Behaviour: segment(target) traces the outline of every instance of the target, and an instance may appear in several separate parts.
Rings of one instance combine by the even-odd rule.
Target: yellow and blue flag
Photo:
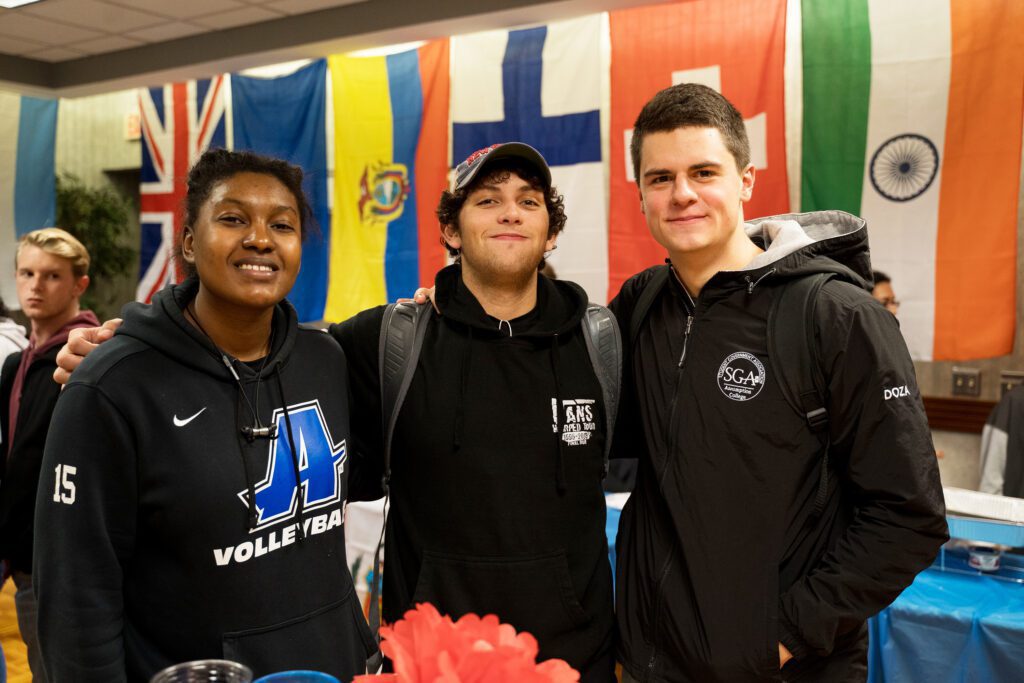
[[[372,57],[335,56],[329,59],[333,96],[335,141],[334,208],[331,227],[330,271],[325,320],[342,320],[366,308],[412,295],[418,285],[432,282],[434,274],[445,263],[434,209],[446,181],[449,164],[448,143],[448,41],[435,41],[420,48],[388,56]]]

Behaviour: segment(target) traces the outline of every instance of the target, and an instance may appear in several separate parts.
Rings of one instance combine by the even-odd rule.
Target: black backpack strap
[[[390,460],[393,432],[398,416],[414,374],[432,308],[429,304],[418,305],[412,302],[400,302],[386,307],[379,338],[379,365],[382,413],[384,472],[383,484],[386,493],[390,477]]]
[[[634,307],[630,323],[630,344],[634,346],[640,329],[654,301],[668,280],[670,273],[670,267],[666,265],[654,268],[652,276],[644,285]]]
[[[374,556],[369,613],[369,626],[378,645],[380,641],[379,630],[381,618],[380,609],[380,595],[382,576],[380,558],[386,525],[391,469],[391,448],[394,430],[400,410],[414,375],[432,308],[430,304],[418,305],[412,302],[400,302],[386,306],[379,336],[379,380],[381,396],[384,471],[382,481],[385,503],[385,516],[380,537]],[[367,671],[372,674],[379,670],[382,662],[382,654],[379,649],[367,660]]]
[[[601,386],[606,422],[606,430],[602,479],[607,476],[609,465],[609,457],[616,420],[621,389],[623,354],[620,330],[612,313],[606,307],[590,303],[582,320],[585,342],[595,374]]]
[[[822,370],[815,333],[815,310],[819,294],[825,283],[835,276],[831,273],[818,273],[789,281],[776,296],[769,313],[767,341],[770,361],[776,371],[782,391],[787,401],[807,422],[809,428],[822,442],[823,454],[820,478],[811,519],[816,519],[823,511],[827,496],[830,440],[829,419],[827,408],[827,382]]]

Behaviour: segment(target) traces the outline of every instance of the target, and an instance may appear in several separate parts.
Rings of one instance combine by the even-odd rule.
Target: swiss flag
[[[786,0],[696,0],[687,2],[610,12],[612,57],[611,70],[609,268],[609,297],[613,297],[626,279],[652,265],[663,262],[667,252],[650,237],[641,210],[628,149],[634,121],[645,103],[658,91],[681,82],[697,82],[718,90],[738,108],[745,120],[751,147],[751,161],[757,169],[753,199],[744,206],[745,218],[789,212],[785,143],[784,72]]]

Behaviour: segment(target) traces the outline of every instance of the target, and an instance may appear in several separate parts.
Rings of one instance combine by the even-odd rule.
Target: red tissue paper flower
[[[563,660],[553,659],[537,664],[538,647],[536,639],[527,632],[517,633],[513,626],[501,623],[496,615],[465,615],[455,622],[448,616],[442,616],[430,603],[420,603],[391,627],[381,627],[381,650],[394,663],[394,673],[356,676],[352,683],[579,683],[579,674]]]

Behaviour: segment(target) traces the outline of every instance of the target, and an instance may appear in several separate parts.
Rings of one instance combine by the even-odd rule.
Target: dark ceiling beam
[[[0,53],[0,81],[7,81],[36,88],[53,88],[54,73],[56,65],[48,62]]]
[[[656,3],[660,0],[473,0],[372,0],[133,48],[54,63],[0,55],[0,79],[28,91],[45,89],[54,94],[71,96],[160,83],[186,78],[195,78],[293,59],[314,57],[384,44],[435,38],[468,31],[512,25],[509,20],[519,23],[543,22],[585,13]]]

